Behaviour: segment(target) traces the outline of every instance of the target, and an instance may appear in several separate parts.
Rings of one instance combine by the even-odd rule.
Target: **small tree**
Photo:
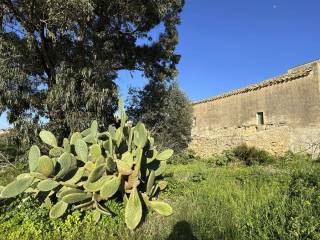
[[[188,99],[185,94],[181,91],[176,83],[168,83],[151,81],[142,89],[130,89],[129,94],[129,105],[128,110],[129,118],[136,122],[140,120],[145,123],[148,128],[149,128],[155,137],[159,145],[163,147],[169,147],[178,152],[186,148],[191,138],[192,116],[192,108]]]

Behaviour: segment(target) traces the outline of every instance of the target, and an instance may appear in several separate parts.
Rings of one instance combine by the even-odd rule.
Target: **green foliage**
[[[317,200],[320,196],[320,173],[316,171],[313,168],[312,170],[308,169],[309,170],[297,170],[293,172],[289,187],[289,192],[290,196],[295,197],[302,197],[311,201],[312,201],[316,202]]]
[[[168,217],[172,212],[171,206],[158,201],[153,203],[160,191],[165,189],[166,183],[160,179],[166,167],[166,161],[173,154],[173,150],[167,149],[158,153],[149,132],[145,128],[142,123],[129,127],[125,126],[126,116],[121,99],[119,103],[121,118],[121,123],[119,127],[110,126],[114,131],[99,132],[96,120],[89,129],[82,132],[81,139],[75,140],[74,133],[69,140],[65,140],[63,148],[57,146],[54,135],[47,131],[40,132],[41,139],[49,146],[52,157],[45,155],[40,156],[38,147],[33,146],[29,152],[29,168],[33,170],[28,173],[21,174],[11,183],[3,189],[0,196],[5,199],[15,197],[25,191],[43,198],[44,203],[50,208],[50,218],[61,217],[68,208],[85,210],[93,209],[95,220],[99,220],[101,214],[112,215],[111,211],[104,205],[112,199],[128,199],[125,203],[125,221],[129,229],[135,229],[141,221],[143,213],[142,205]],[[151,153],[155,155],[152,161],[147,162],[147,156]],[[52,150],[55,150],[53,155]]]
[[[174,235],[178,239],[189,227],[198,239],[286,239],[319,239],[319,225],[320,221],[319,202],[320,165],[298,155],[293,155],[292,161],[301,163],[296,165],[289,162],[284,166],[275,165],[246,167],[239,165],[231,165],[224,168],[209,168],[201,162],[195,162],[188,165],[172,166],[171,172],[173,173],[172,179],[167,179],[170,183],[169,191],[171,187],[177,186],[176,193],[175,222],[185,221],[189,224]],[[193,182],[185,178],[185,174],[192,175],[199,173],[205,174],[206,179],[200,182]],[[185,211],[185,209],[193,209],[193,211]]]
[[[199,158],[200,157],[196,156],[195,152],[189,149],[188,149],[186,150],[185,150],[172,156],[168,161],[168,164],[178,165],[179,164],[183,164],[183,165],[191,163],[196,160],[199,160]]]
[[[250,147],[246,145],[241,145],[232,149],[223,151],[219,154],[215,154],[205,159],[202,159],[207,165],[215,167],[216,166],[220,167],[225,166],[227,166],[232,163],[243,163],[248,166],[258,165],[263,164],[269,164],[275,162],[275,156],[273,156],[269,153],[263,150],[258,149],[254,147]],[[282,158],[280,158],[279,161],[282,161]]]
[[[35,143],[35,139],[41,128],[41,119],[45,118],[50,121],[45,127],[54,133],[57,138],[58,142],[70,133],[86,128],[93,119],[98,119],[100,124],[105,128],[113,121],[113,114],[116,110],[117,88],[115,81],[119,70],[140,71],[149,79],[160,81],[175,78],[177,74],[176,65],[181,57],[175,53],[175,47],[178,42],[177,26],[180,22],[179,16],[184,4],[184,0],[148,1],[124,1],[120,0],[104,1],[83,0],[79,1],[43,1],[39,0],[31,1],[23,0],[21,1],[1,1],[0,16],[1,21],[0,34],[0,112],[7,111],[9,122],[13,124],[16,130],[17,140],[23,146],[31,142]],[[153,28],[163,27],[158,37],[153,37]]]
[[[127,229],[125,222],[125,206],[116,198],[108,200],[104,206],[114,212],[113,216],[101,214],[97,223],[96,220],[96,211],[78,211],[69,207],[61,218],[53,219],[49,218],[47,209],[38,198],[30,197],[20,201],[27,196],[24,194],[16,200],[2,200],[0,207],[0,239],[10,240],[21,239],[49,240],[54,239],[64,239],[68,240],[81,239],[141,240],[206,239],[263,240],[272,239],[299,240],[303,239],[314,240],[319,240],[319,197],[320,191],[319,187],[320,165],[300,155],[293,154],[291,160],[283,164],[278,164],[279,160],[269,165],[255,165],[250,167],[232,164],[222,168],[209,168],[205,161],[194,161],[184,165],[169,165],[161,181],[165,180],[169,183],[167,188],[161,193],[161,198],[166,199],[174,209],[174,214],[164,218],[156,215],[156,210],[149,207],[150,212],[141,226],[134,231]],[[202,180],[196,182],[191,179],[202,174]],[[165,214],[166,208],[161,205],[158,210]],[[148,202],[143,197],[139,199],[143,203]]]
[[[254,147],[250,147],[244,144],[233,149],[234,156],[241,161],[243,161],[246,165],[250,166],[256,164],[263,164],[270,163],[274,161],[274,157],[266,151],[258,149]]]
[[[320,209],[319,205],[320,193],[320,172],[318,168],[316,169],[312,168],[294,170],[291,176],[287,188],[282,190],[279,197],[271,200],[254,210],[252,216],[252,221],[244,225],[243,226],[243,232],[248,239],[298,239],[319,239],[320,235],[319,224]],[[307,166],[306,162],[303,163]]]
[[[302,162],[311,161],[311,156],[309,154],[305,153],[293,153],[292,151],[288,151],[281,156],[280,156],[279,160],[280,164],[283,164],[284,166],[288,163],[298,162]]]
[[[53,219],[54,218],[49,218],[48,213],[46,208],[42,206],[38,199],[30,197],[23,201],[19,198],[8,204],[0,206],[0,232],[1,230],[0,240],[14,240],[18,239],[25,240],[30,239],[35,240],[66,239],[64,240],[87,239],[87,240],[96,239],[102,240],[107,238],[112,240],[121,239],[125,239],[121,236],[127,236],[131,233],[126,228],[122,211],[123,211],[123,207],[114,201],[110,201],[108,206],[115,215],[114,217],[103,215],[98,223],[94,221],[92,212],[89,211],[83,212],[76,210],[71,212],[69,208],[65,211],[67,212],[66,217]]]
[[[215,154],[211,156],[201,160],[205,162],[208,166],[213,167],[220,167],[227,166],[232,163],[233,163],[241,161],[235,156],[235,154],[233,150],[224,150],[219,154]]]
[[[188,178],[189,181],[194,182],[200,182],[204,180],[205,180],[205,178],[203,174],[204,173],[199,172],[195,172],[195,173],[190,174]]]
[[[215,165],[218,166],[226,166],[230,163],[235,162],[237,159],[235,155],[234,151],[230,150],[225,150],[216,158]]]
[[[176,83],[166,83],[154,81],[151,81],[141,89],[131,89],[129,92],[129,105],[128,112],[129,118],[136,122],[141,119],[146,125],[148,129],[151,129],[158,144],[164,148],[168,147],[173,149],[177,152],[181,152],[187,147],[189,142],[191,139],[192,115],[192,107],[189,101],[183,92],[181,91]]]
[[[0,168],[4,169],[5,168],[14,166],[18,162],[24,161],[26,158],[24,149],[14,144],[15,136],[16,136],[15,131],[10,130],[9,132],[1,134],[0,139]]]
[[[23,172],[28,171],[29,168],[28,167],[26,164],[20,162],[12,166],[8,167],[0,171],[0,186],[6,185],[14,180],[15,180],[16,176],[23,173]]]

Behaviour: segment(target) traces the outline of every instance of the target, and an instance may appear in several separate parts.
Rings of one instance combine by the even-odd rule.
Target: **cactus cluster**
[[[108,131],[98,132],[98,122],[93,121],[91,127],[81,132],[74,132],[70,137],[63,140],[62,146],[58,146],[57,140],[51,132],[43,130],[39,135],[41,139],[48,147],[47,155],[42,155],[39,147],[35,145],[30,148],[29,155],[29,173],[24,173],[16,177],[16,179],[5,187],[0,188],[0,198],[12,198],[24,192],[29,192],[39,196],[43,196],[44,204],[50,208],[50,218],[58,218],[65,214],[68,208],[74,209],[91,210],[95,221],[99,221],[101,214],[113,215],[106,204],[109,199],[122,199],[125,206],[125,222],[128,228],[135,229],[141,221],[144,209],[153,210],[158,213],[167,216],[172,214],[172,208],[166,203],[157,200],[157,196],[160,191],[166,188],[167,182],[161,180],[161,175],[164,171],[166,166],[166,160],[172,156],[173,151],[168,149],[158,152],[154,144],[154,140],[143,124],[139,123],[135,126],[126,126],[127,118],[124,109],[122,100],[119,99],[120,121],[118,129],[113,125],[109,126]]]

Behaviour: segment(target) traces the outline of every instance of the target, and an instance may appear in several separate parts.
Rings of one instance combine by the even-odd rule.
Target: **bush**
[[[239,160],[244,162],[247,166],[251,166],[257,164],[262,164],[271,163],[275,160],[273,156],[267,152],[263,150],[258,149],[254,147],[250,147],[245,144],[243,144],[233,149],[234,156]]]
[[[237,161],[237,159],[235,156],[235,155],[232,150],[224,150],[223,152],[219,154],[215,154],[209,157],[202,160],[203,161],[208,165],[212,167],[219,166],[219,167],[226,166],[233,162]]]
[[[218,166],[227,166],[229,163],[234,162],[238,159],[235,156],[234,152],[229,150],[224,150],[217,158],[215,163],[217,167]]]
[[[60,218],[69,208],[85,210],[91,209],[97,223],[100,219],[102,214],[113,215],[108,206],[110,200],[119,200],[124,202],[125,208],[125,221],[129,229],[135,229],[141,221],[144,207],[150,210],[154,210],[162,215],[168,216],[172,214],[172,209],[168,204],[155,199],[161,190],[167,186],[167,182],[159,179],[166,168],[166,160],[172,156],[173,152],[170,148],[158,153],[154,144],[154,140],[143,124],[139,123],[134,127],[126,126],[126,117],[122,101],[119,101],[121,120],[120,127],[110,126],[108,131],[98,132],[98,124],[95,120],[89,128],[80,133],[76,132],[71,135],[70,139],[64,138],[62,146],[58,146],[58,142],[56,138],[51,132],[43,130],[39,135],[41,139],[46,145],[42,152],[36,144],[31,147],[29,153],[29,172],[18,175],[15,180],[6,186],[1,188],[1,198],[7,199],[15,197],[24,192],[34,193],[46,207],[50,209],[50,218]]]
[[[288,151],[283,154],[283,155],[279,157],[279,160],[284,163],[296,161],[307,161],[311,160],[311,156],[309,154],[303,153],[293,153],[292,151]]]
[[[197,183],[204,181],[206,179],[203,173],[199,172],[197,172],[192,174],[188,177],[188,179],[189,181]]]
[[[168,161],[167,160],[168,164],[177,165],[181,164],[184,165],[191,163],[195,160],[198,160],[199,158],[195,153],[193,150],[188,149],[180,153],[173,155]]]
[[[218,155],[212,155],[212,156],[205,158],[201,158],[202,163],[203,162],[210,167],[214,167],[216,166],[216,162],[218,157]]]

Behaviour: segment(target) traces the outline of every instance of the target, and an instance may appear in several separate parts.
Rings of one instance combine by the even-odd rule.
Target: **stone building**
[[[320,145],[320,61],[318,60],[288,70],[287,74],[282,75],[256,84],[214,97],[193,103],[194,117],[194,122],[192,132],[192,141],[189,148],[194,149],[199,155],[207,156],[240,144],[245,143],[261,148],[276,154],[280,154],[290,150],[294,152],[305,151],[312,153],[317,152]]]

